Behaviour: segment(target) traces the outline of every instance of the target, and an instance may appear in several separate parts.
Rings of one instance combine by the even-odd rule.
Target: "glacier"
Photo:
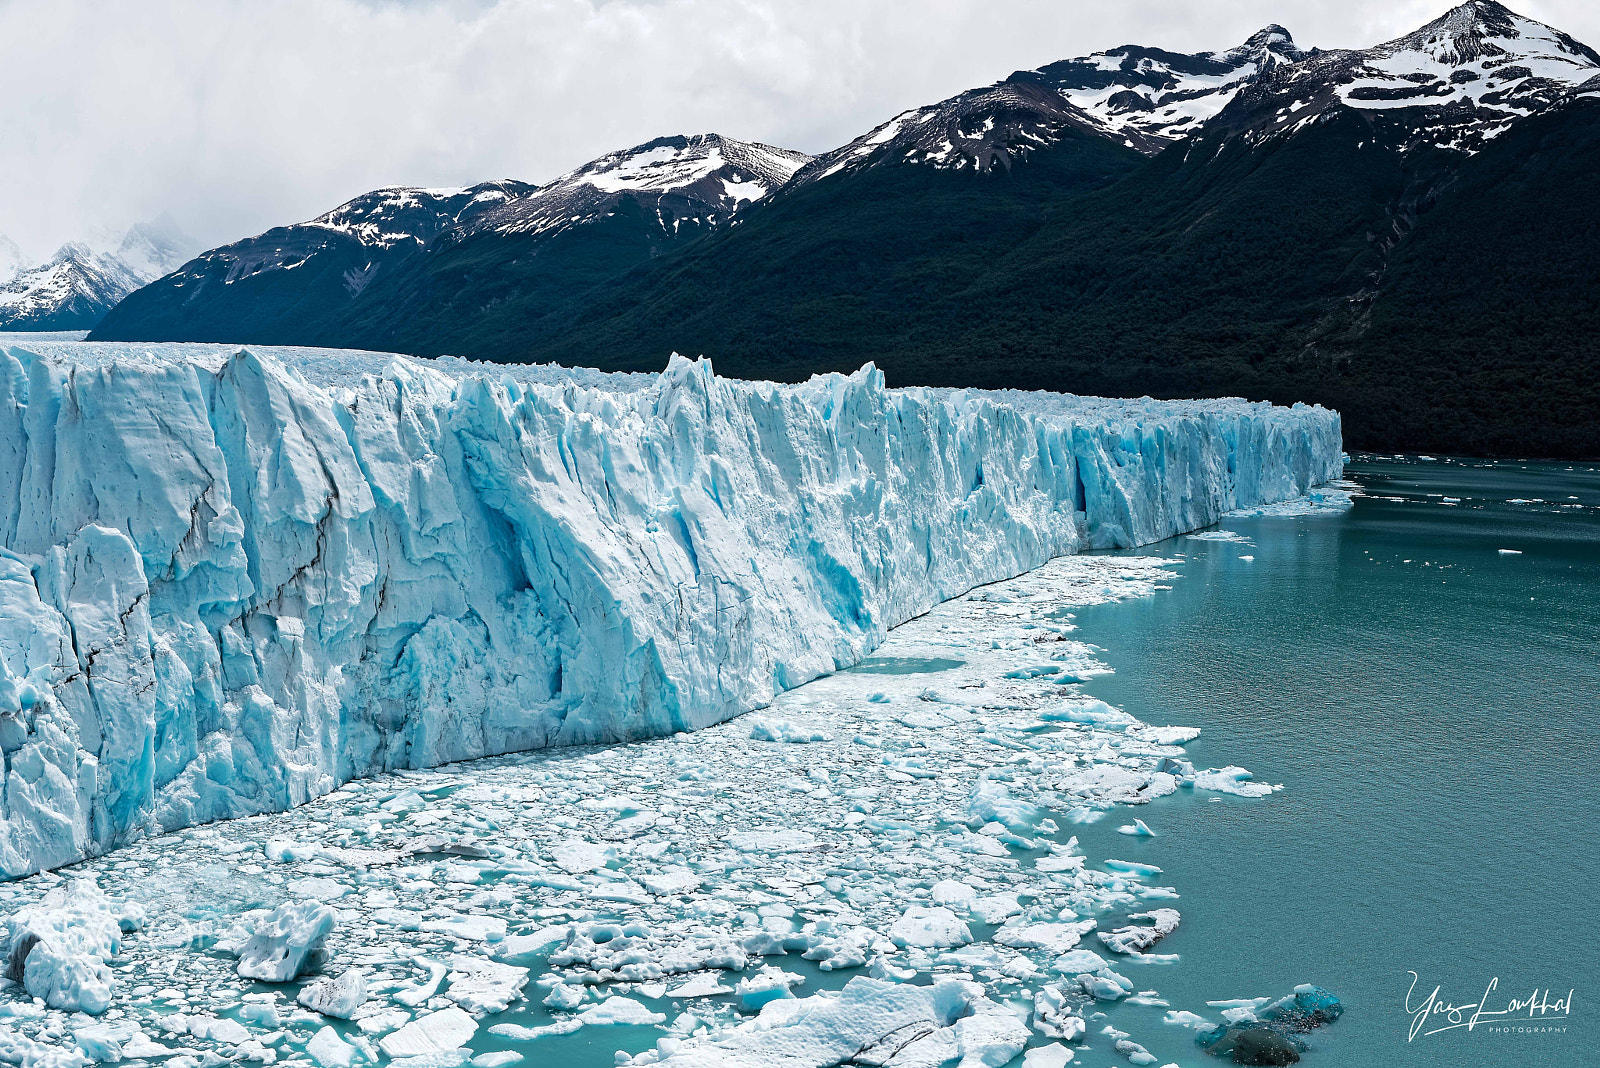
[[[791,386],[718,379],[709,363],[675,357],[660,376],[615,376],[322,351],[68,344],[0,347],[0,734],[5,766],[0,872],[9,878],[75,861],[156,832],[304,804],[357,777],[550,746],[631,740],[695,730],[772,703],[775,694],[860,661],[897,625],[952,597],[1082,550],[1140,545],[1210,525],[1229,512],[1297,497],[1343,472],[1339,415],[1320,407],[888,388],[874,367]]]

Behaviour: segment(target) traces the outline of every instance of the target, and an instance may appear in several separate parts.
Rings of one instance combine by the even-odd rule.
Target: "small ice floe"
[[[1162,908],[1145,913],[1128,915],[1129,921],[1144,920],[1151,921],[1149,926],[1133,924],[1108,932],[1098,932],[1097,937],[1113,952],[1125,955],[1142,954],[1178,928],[1180,921],[1180,914],[1176,909]]]
[[[1244,561],[1252,561],[1255,559],[1254,555],[1241,555],[1237,558]]]
[[[1114,1049],[1128,1059],[1131,1063],[1142,1066],[1155,1064],[1158,1059],[1144,1047],[1128,1038],[1117,1038],[1114,1043]]]
[[[379,1040],[378,1044],[383,1053],[391,1058],[426,1056],[446,1053],[464,1047],[476,1032],[478,1025],[471,1015],[459,1007],[452,1006],[420,1016]]]
[[[1229,530],[1211,530],[1185,535],[1186,539],[1216,542],[1221,542],[1251,544],[1249,538],[1237,532]]]
[[[831,740],[826,732],[815,731],[801,727],[788,720],[753,717],[751,721],[750,738],[754,740],[798,744],[806,744]]]
[[[1501,555],[1523,555],[1522,551],[1513,549],[1501,548],[1496,551]]]
[[[1230,766],[1220,769],[1209,769],[1195,774],[1194,785],[1197,789],[1233,794],[1244,797],[1265,797],[1282,786],[1254,782],[1252,773],[1241,767]]]
[[[1064,1068],[1072,1059],[1074,1055],[1072,1049],[1060,1043],[1050,1044],[1029,1049],[1024,1053],[1022,1068]]]
[[[1162,874],[1163,869],[1155,865],[1114,859],[1108,859],[1104,861],[1104,866],[1110,871],[1133,876],[1141,879],[1153,875]]]
[[[1136,819],[1130,824],[1121,825],[1117,829],[1118,833],[1131,836],[1145,836],[1152,837],[1156,836],[1154,831],[1149,828],[1142,819]]]
[[[1043,986],[1034,996],[1033,1028],[1048,1037],[1069,1041],[1079,1038],[1087,1031],[1087,1023],[1079,1013],[1077,1004],[1067,996],[1062,984]]]
[[[364,976],[360,968],[349,968],[336,979],[326,979],[308,984],[301,989],[297,999],[299,1004],[323,1015],[350,1020],[367,999],[367,990]]]
[[[315,899],[281,904],[271,911],[261,910],[247,914],[217,946],[219,950],[239,957],[237,971],[240,976],[275,983],[289,982],[320,965],[326,938],[335,925],[335,914],[330,907]]]
[[[888,936],[895,945],[903,947],[944,948],[968,944],[973,940],[970,930],[950,909],[940,906],[911,906],[889,927]]]
[[[742,1007],[748,1011],[757,1011],[769,1002],[780,999],[793,999],[794,995],[791,988],[805,981],[803,976],[770,966],[763,966],[759,971],[739,980],[736,990]]]
[[[937,1064],[959,1059],[974,1065],[1005,1065],[1023,1051],[1029,1036],[1028,1027],[1006,1007],[986,998],[978,984],[949,978],[930,986],[912,986],[857,976],[836,994],[821,994],[803,999],[781,999],[764,1006],[759,1017],[745,1025],[694,1038],[662,1038],[655,1049],[632,1058],[630,1065],[662,1065],[671,1068],[702,1068],[707,1064],[754,1067],[775,1062],[771,1051],[781,1050],[785,1063],[803,1064],[878,1063]]]
[[[1221,1007],[1226,1022],[1196,1034],[1196,1043],[1211,1055],[1241,1064],[1294,1064],[1308,1046],[1299,1036],[1336,1020],[1344,1011],[1339,999],[1324,989],[1310,984],[1301,984],[1291,995],[1269,1002],[1266,998],[1226,1002],[1208,1002],[1214,1007]]]

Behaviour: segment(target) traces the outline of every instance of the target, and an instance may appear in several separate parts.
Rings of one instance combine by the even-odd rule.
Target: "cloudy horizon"
[[[1339,4],[1284,0],[1136,0],[1119,6],[1037,0],[782,4],[764,0],[294,0],[272,5],[166,0],[138,5],[0,0],[0,83],[13,105],[0,121],[9,166],[0,172],[0,232],[36,263],[72,239],[104,244],[133,224],[165,215],[204,248],[319,214],[367,190],[386,185],[456,186],[505,177],[541,183],[603,154],[668,134],[712,132],[819,153],[843,143],[898,112],[1056,60],[1136,42],[1185,53],[1226,49],[1269,22],[1284,25],[1302,47],[1365,47],[1433,20],[1453,5],[1443,0],[1352,0]],[[1600,12],[1574,0],[1511,3],[1510,7],[1588,42],[1600,40]]]

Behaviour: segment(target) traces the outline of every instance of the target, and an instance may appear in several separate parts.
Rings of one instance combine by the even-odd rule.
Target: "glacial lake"
[[[1139,812],[1160,837],[1132,841],[1115,833],[1116,815],[1076,831],[1088,850],[1155,863],[1182,893],[1183,926],[1161,946],[1183,958],[1156,983],[1172,1006],[1207,1014],[1206,1001],[1267,995],[1310,981],[1334,991],[1348,1008],[1342,1020],[1316,1034],[1303,1065],[1348,1068],[1489,1064],[1533,1068],[1600,1063],[1594,893],[1600,882],[1600,708],[1600,476],[1595,465],[1412,460],[1355,461],[1347,472],[1367,492],[1342,516],[1227,520],[1223,525],[1252,544],[1177,538],[1136,552],[1186,558],[1173,589],[1158,596],[1078,610],[1080,633],[1116,671],[1085,689],[1147,722],[1199,726],[1204,734],[1186,747],[1197,765],[1237,763],[1284,790],[1258,802],[1181,792]],[[1552,1000],[1575,988],[1573,1015],[1543,1020],[1566,1033],[1456,1029],[1408,1040],[1410,971],[1418,973],[1413,1008],[1438,986],[1440,1001],[1475,1003],[1495,978],[1494,1003],[1547,990]],[[1162,1010],[1125,1007],[1115,1013],[1119,1028],[1148,1013],[1136,1034],[1161,1063],[1217,1064],[1194,1050],[1191,1033],[1155,1025]]]

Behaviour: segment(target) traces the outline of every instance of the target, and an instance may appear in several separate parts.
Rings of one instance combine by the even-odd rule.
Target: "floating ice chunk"
[[[355,1047],[343,1041],[332,1026],[323,1026],[305,1046],[306,1053],[322,1068],[350,1068],[357,1058],[358,1052]]]
[[[506,920],[502,917],[471,914],[467,915],[458,914],[435,920],[424,921],[420,926],[420,930],[425,933],[444,934],[454,938],[471,941],[501,941],[506,935]]]
[[[189,1016],[187,1020],[187,1031],[195,1037],[223,1044],[232,1045],[242,1043],[249,1038],[249,1031],[236,1020],[201,1014]]]
[[[336,979],[326,979],[308,984],[301,989],[297,998],[299,1004],[324,1015],[347,1020],[353,1018],[356,1012],[367,1000],[367,991],[364,973],[358,968],[348,968]]]
[[[1053,954],[1063,954],[1077,946],[1083,935],[1093,931],[1097,925],[1093,919],[1065,922],[1040,922],[1004,927],[995,932],[993,940],[997,943],[1015,948],[1037,948]]]
[[[332,901],[344,896],[352,891],[350,887],[334,879],[315,877],[307,877],[290,881],[286,887],[290,893],[300,897],[324,901]]]
[[[1127,874],[1141,879],[1154,875],[1162,874],[1163,869],[1155,865],[1114,859],[1106,859],[1104,863],[1105,868],[1111,871]]]
[[[1092,950],[1084,949],[1074,949],[1055,960],[1051,966],[1054,971],[1063,974],[1073,975],[1096,972],[1107,966],[1107,961]]]
[[[756,1019],[698,1040],[663,1039],[654,1053],[634,1058],[635,1065],[653,1064],[674,1068],[771,1068],[775,1065],[834,1065],[848,1062],[917,1065],[936,1065],[957,1061],[972,1068],[1003,1065],[1023,1050],[1029,1031],[1010,1011],[984,998],[978,985],[948,979],[929,987],[908,986],[857,976],[837,994],[770,1002]]]
[[[511,1050],[502,1050],[478,1054],[470,1059],[473,1068],[505,1068],[509,1065],[518,1063],[525,1059],[522,1053]]]
[[[1180,914],[1176,909],[1164,908],[1153,910],[1147,913],[1129,914],[1129,921],[1147,919],[1151,921],[1150,927],[1131,924],[1110,932],[1098,932],[1098,938],[1113,952],[1126,955],[1143,953],[1160,940],[1176,930],[1180,922]]]
[[[1087,1029],[1087,1023],[1067,998],[1062,986],[1058,984],[1043,987],[1035,993],[1033,1027],[1046,1036],[1070,1041],[1084,1034]]]
[[[1133,984],[1117,974],[1107,969],[1100,974],[1079,976],[1078,980],[1085,993],[1097,1000],[1117,1000],[1125,997],[1133,991]]]
[[[935,883],[931,889],[931,899],[935,905],[965,908],[977,901],[977,891],[966,883],[954,880],[942,880]]]
[[[1250,544],[1249,538],[1234,531],[1228,530],[1215,530],[1192,533],[1184,536],[1188,539],[1215,542],[1243,543]]]
[[[974,823],[995,821],[1012,830],[1030,829],[1039,821],[1040,813],[1036,806],[1011,797],[1009,789],[1006,783],[985,779],[979,782],[968,804],[968,819]]]
[[[654,1012],[638,1001],[624,996],[613,996],[581,1012],[578,1018],[585,1026],[646,1025],[663,1024],[667,1018],[665,1014]]]
[[[805,744],[831,740],[829,734],[800,727],[787,720],[774,720],[761,717],[752,717],[750,737],[755,740],[799,744]]]
[[[392,1033],[380,1039],[378,1043],[384,1054],[392,1058],[419,1056],[446,1052],[464,1046],[477,1031],[478,1023],[461,1008],[452,1006],[419,1017]]]
[[[1167,1012],[1163,1018],[1163,1023],[1171,1025],[1181,1026],[1199,1030],[1206,1030],[1215,1026],[1212,1022],[1201,1016],[1186,1010],[1172,1010]]]
[[[317,965],[322,954],[325,940],[335,925],[335,914],[331,908],[314,899],[281,904],[269,913],[248,914],[242,926],[234,931],[218,948],[239,955],[238,975],[268,982],[289,982]]]
[[[558,924],[540,928],[528,933],[516,935],[509,935],[493,943],[492,951],[495,956],[502,959],[513,959],[532,955],[565,939],[570,931],[570,925]]]
[[[443,963],[422,957],[416,957],[415,962],[427,968],[429,974],[427,979],[421,983],[406,984],[391,995],[393,1000],[405,1005],[413,1007],[421,1005],[434,995],[449,970]]]
[[[1157,1058],[1141,1045],[1126,1038],[1119,1038],[1114,1043],[1114,1050],[1124,1056],[1132,1063],[1138,1065],[1150,1065],[1155,1063]]]
[[[791,987],[804,981],[803,976],[765,965],[756,973],[739,980],[736,991],[745,1010],[756,1010],[776,999],[794,998]]]
[[[603,868],[617,856],[615,847],[575,838],[550,847],[549,852],[555,863],[564,870],[573,874],[592,872]]]
[[[1119,833],[1132,836],[1156,836],[1154,832],[1140,819],[1135,819],[1133,823],[1120,826],[1116,829]]]
[[[729,993],[733,990],[722,983],[717,974],[707,974],[694,976],[666,991],[664,996],[674,999],[693,999]]]
[[[1028,1049],[1023,1056],[1022,1068],[1062,1068],[1072,1061],[1074,1054],[1072,1049],[1060,1043],[1051,1044]]]
[[[968,907],[968,911],[983,923],[990,924],[997,924],[1023,911],[1015,894],[999,894],[980,897]]]
[[[99,1023],[74,1029],[73,1040],[77,1047],[90,1059],[97,1062],[117,1062],[123,1059],[125,1045],[142,1034],[138,1024],[128,1019],[111,1022]]]
[[[685,894],[698,889],[702,884],[701,878],[686,869],[677,869],[654,874],[641,876],[638,881],[651,893],[658,896],[668,896]]]
[[[519,999],[528,978],[528,969],[504,964],[478,957],[458,954],[451,959],[451,971],[445,996],[467,1011],[476,1015],[504,1012],[511,1003]]]
[[[911,906],[889,928],[889,937],[896,945],[904,947],[943,948],[967,944],[973,940],[970,930],[953,912],[941,906]]]
[[[101,1014],[110,1006],[113,975],[107,964],[120,953],[122,932],[137,926],[141,913],[130,912],[110,901],[92,879],[78,879],[49,891],[37,904],[20,908],[6,920],[5,976],[21,983],[30,996],[40,998],[52,1008]]]
[[[817,839],[808,831],[790,828],[770,827],[737,832],[729,836],[729,844],[738,851],[753,853],[783,853],[809,851],[817,847]]]
[[[563,983],[557,983],[543,1000],[544,1005],[553,1009],[570,1011],[578,1008],[586,1001],[587,995],[585,987]]]
[[[1209,769],[1195,774],[1194,786],[1198,789],[1227,793],[1245,797],[1262,797],[1268,795],[1279,787],[1252,781],[1253,777],[1248,770],[1235,766],[1230,766],[1220,769]]]
[[[1501,555],[1523,555],[1522,551],[1518,550],[1504,548],[1500,548],[1496,552]]]

